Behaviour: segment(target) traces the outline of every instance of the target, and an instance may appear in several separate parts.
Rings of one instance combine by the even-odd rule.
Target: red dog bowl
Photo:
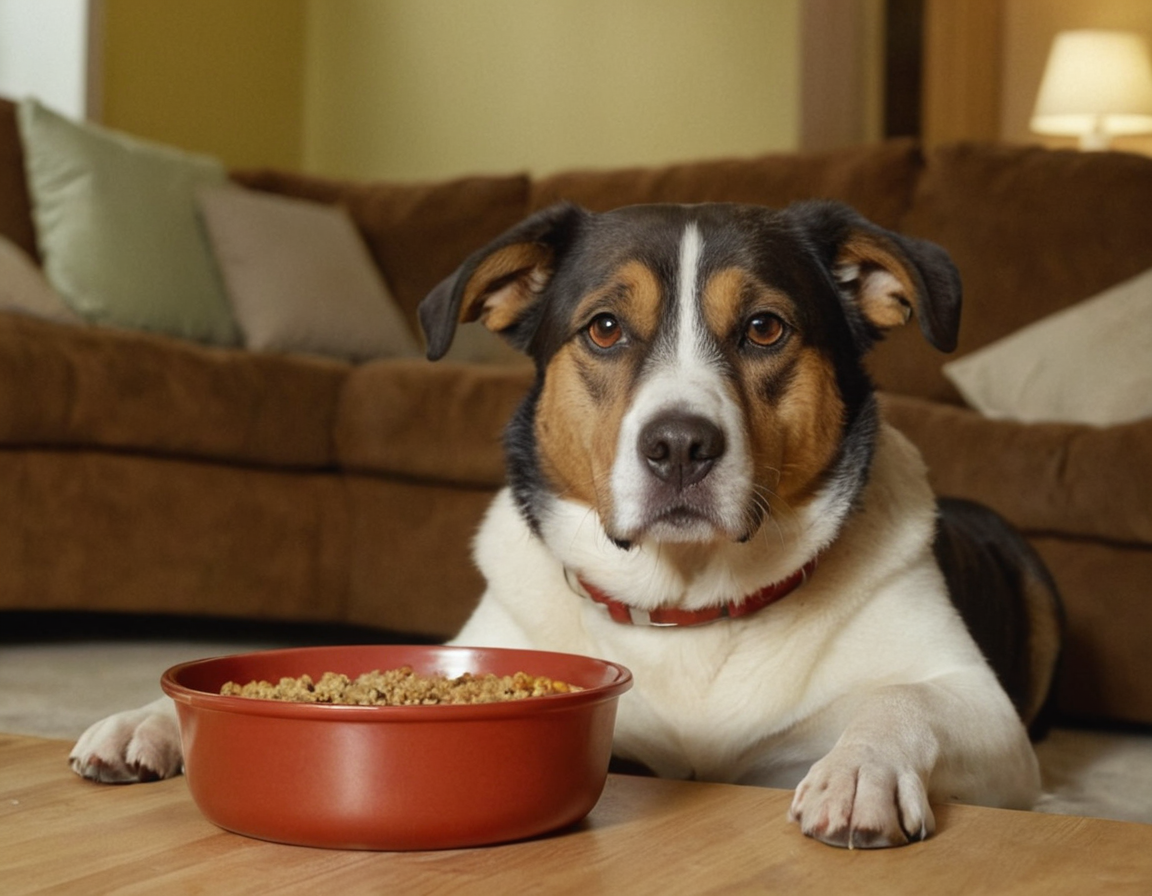
[[[358,646],[288,649],[222,657],[181,664],[166,671],[160,684],[177,705],[186,775],[193,799],[207,818],[225,829],[260,839],[328,848],[406,850],[475,846],[524,838],[560,828],[584,817],[598,801],[607,776],[618,697],[631,687],[631,673],[622,666],[588,657],[536,651],[430,646]],[[296,703],[219,695],[222,684],[308,675],[317,680],[326,670],[355,676],[407,665],[421,675],[510,674],[520,671],[577,685],[585,690],[514,701],[472,705],[356,706]]]

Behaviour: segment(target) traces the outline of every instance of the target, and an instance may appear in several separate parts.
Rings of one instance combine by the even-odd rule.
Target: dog
[[[934,832],[933,801],[1031,808],[1041,781],[1028,730],[1039,724],[1059,657],[1062,631],[1060,600],[1050,576],[1022,538],[991,512],[967,502],[935,500],[919,452],[883,419],[863,359],[884,333],[915,319],[926,340],[943,352],[955,349],[962,292],[957,271],[942,248],[880,228],[838,202],[808,201],[780,210],[733,204],[632,206],[598,214],[565,203],[538,212],[475,253],[429,294],[418,310],[432,361],[444,357],[460,324],[476,320],[533,358],[536,380],[506,429],[507,485],[494,499],[475,538],[474,554],[488,588],[453,643],[562,651],[610,658],[632,669],[635,687],[621,700],[614,744],[617,759],[660,776],[795,788],[789,814],[805,835],[842,847],[887,847],[923,840]],[[77,773],[107,781],[166,776],[179,770],[179,742],[170,705],[159,702],[95,724],[79,741],[71,759]]]

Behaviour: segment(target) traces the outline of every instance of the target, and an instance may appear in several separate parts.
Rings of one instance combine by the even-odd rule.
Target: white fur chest
[[[490,521],[479,539],[478,552],[490,585],[487,596],[454,643],[531,648],[585,654],[621,662],[634,673],[633,689],[622,698],[617,722],[615,752],[624,757],[644,762],[661,776],[736,781],[755,753],[761,753],[765,737],[791,723],[797,706],[797,665],[815,662],[813,648],[787,636],[798,608],[771,607],[756,625],[719,623],[680,629],[628,626],[612,621],[602,607],[576,594],[566,583],[562,569],[535,540],[518,541],[515,565],[497,561],[491,569],[485,561],[510,555],[508,542],[496,550],[497,532],[509,530]],[[767,613],[775,610],[776,625],[768,624]]]
[[[883,501],[865,501],[807,585],[746,619],[673,629],[623,625],[611,620],[603,608],[576,594],[566,581],[563,562],[527,528],[507,491],[496,498],[476,541],[476,557],[490,588],[455,643],[542,649],[586,654],[624,663],[634,674],[634,688],[621,700],[615,747],[619,755],[644,762],[663,776],[788,785],[834,743],[836,725],[820,721],[825,708],[853,690],[894,681],[923,680],[951,666],[981,662],[945,596],[930,551],[933,500],[922,483],[908,473],[907,442],[889,430],[882,438],[869,490],[883,490]],[[624,553],[604,539],[605,551]]]

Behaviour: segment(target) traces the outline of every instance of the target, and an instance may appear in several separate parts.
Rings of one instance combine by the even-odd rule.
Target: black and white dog
[[[1028,808],[1039,794],[1039,773],[1027,732],[1046,699],[1060,645],[1060,607],[1051,580],[1024,542],[987,510],[933,499],[917,450],[883,422],[862,359],[883,332],[916,317],[927,340],[944,351],[956,346],[960,303],[959,276],[941,248],[877,228],[844,206],[816,201],[780,211],[742,205],[638,206],[598,215],[564,204],[536,214],[469,258],[420,307],[432,360],[446,353],[458,323],[477,320],[535,358],[537,381],[507,429],[508,486],[493,502],[476,540],[475,556],[489,586],[455,643],[545,649],[609,657],[634,671],[634,688],[621,702],[614,752],[663,776],[796,787],[791,813],[805,833],[835,845],[876,848],[923,839],[933,831],[932,800]],[[162,702],[93,725],[72,754],[75,770],[92,778],[121,779],[178,772],[179,744],[170,708]]]

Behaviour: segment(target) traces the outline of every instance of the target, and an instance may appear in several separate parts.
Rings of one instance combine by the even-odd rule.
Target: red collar
[[[572,577],[584,595],[605,607],[614,621],[624,624],[666,627],[701,625],[724,618],[740,618],[751,614],[787,596],[806,582],[817,566],[817,558],[813,557],[808,563],[785,579],[767,586],[740,599],[722,605],[706,607],[698,610],[685,610],[674,608],[656,608],[646,611],[626,604],[611,597],[601,590],[578,577]]]

